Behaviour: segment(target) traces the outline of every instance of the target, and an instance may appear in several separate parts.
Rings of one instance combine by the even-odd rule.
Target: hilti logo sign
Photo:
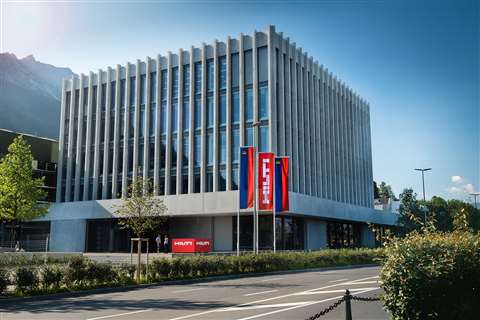
[[[179,239],[172,239],[172,253],[186,253],[207,252],[211,252],[211,243],[210,239],[206,239],[202,238],[203,239],[191,238],[183,238]]]
[[[262,193],[263,197],[261,199],[262,204],[265,205],[269,205],[270,203],[270,177],[271,173],[269,169],[270,167],[270,159],[266,158],[267,159],[262,159]]]
[[[258,185],[259,210],[273,210],[273,178],[274,158],[274,154],[269,152],[258,153],[259,158],[258,175],[259,178]]]

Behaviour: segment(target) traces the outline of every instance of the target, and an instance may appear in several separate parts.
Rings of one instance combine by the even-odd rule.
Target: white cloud
[[[470,194],[473,193],[474,193],[474,188],[473,184],[469,183],[470,184],[467,184],[463,186],[465,191]]]
[[[452,194],[469,194],[474,193],[475,188],[474,188],[473,184],[469,183],[467,184],[466,184],[458,186],[452,186],[447,189],[448,192]]]
[[[459,184],[463,182],[463,178],[460,176],[456,175],[451,177],[451,181],[454,183]]]
[[[449,188],[448,187],[447,191],[452,194],[456,194],[461,192],[461,189],[457,187],[453,186]]]

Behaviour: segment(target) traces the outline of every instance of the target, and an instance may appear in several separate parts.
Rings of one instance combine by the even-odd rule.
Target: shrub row
[[[62,256],[47,255],[46,260],[44,254],[38,253],[17,253],[19,252],[12,253],[9,252],[0,254],[0,268],[10,268],[20,266],[40,266],[46,264],[66,264],[74,257],[80,255],[60,255]]]
[[[51,292],[74,289],[90,288],[99,286],[120,285],[132,283],[135,267],[129,265],[125,265],[114,267],[109,263],[99,263],[80,256],[72,257],[67,265],[51,265],[47,264],[40,267],[19,267],[13,270],[0,270],[0,294],[6,294],[9,285],[13,285],[14,289],[17,294],[27,294],[41,292]]]
[[[381,278],[385,293],[383,297],[384,306],[391,314],[393,319],[479,319],[478,312],[478,304],[480,300],[480,235],[463,231],[449,233],[434,232],[422,233],[413,232],[402,239],[396,239],[386,245],[385,250],[386,259],[381,271]]]
[[[258,255],[250,254],[238,256],[195,256],[175,257],[171,259],[162,258],[154,260],[148,270],[148,279],[156,281],[170,279],[192,278],[219,275],[250,273],[301,269],[347,265],[376,263],[382,256],[382,251],[379,249],[339,249],[335,250],[324,250],[312,252],[270,253],[262,253]]]

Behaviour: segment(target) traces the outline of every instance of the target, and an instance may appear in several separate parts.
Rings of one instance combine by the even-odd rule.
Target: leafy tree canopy
[[[122,200],[121,205],[117,208],[116,213],[120,218],[119,224],[122,228],[131,229],[136,236],[141,238],[146,234],[151,231],[157,230],[161,228],[165,222],[167,209],[162,200],[153,194],[150,181],[141,179],[140,177],[130,184],[127,198]]]
[[[39,204],[39,201],[44,200],[48,194],[39,187],[44,185],[43,178],[34,178],[32,174],[32,166],[33,158],[29,144],[25,140],[22,136],[17,136],[8,148],[8,152],[0,161],[0,219],[11,222],[26,221],[34,219],[46,214],[48,210],[48,205],[44,204]]]

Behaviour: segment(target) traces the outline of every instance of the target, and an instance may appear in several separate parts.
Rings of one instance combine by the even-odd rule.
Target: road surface
[[[178,320],[189,319],[235,319],[239,320],[258,319],[304,319],[313,315],[338,300],[347,288],[354,294],[361,296],[375,296],[381,293],[377,267],[360,268],[263,275],[225,280],[199,282],[192,284],[154,286],[121,292],[91,294],[74,297],[51,298],[0,304],[0,320],[19,319],[33,320],[38,319],[71,319],[94,320],[108,319],[117,320],[133,319],[137,320],[158,319]],[[352,301],[353,319],[389,319],[388,314],[383,311],[379,302],[362,302]],[[336,309],[320,319],[345,319],[345,303]]]

